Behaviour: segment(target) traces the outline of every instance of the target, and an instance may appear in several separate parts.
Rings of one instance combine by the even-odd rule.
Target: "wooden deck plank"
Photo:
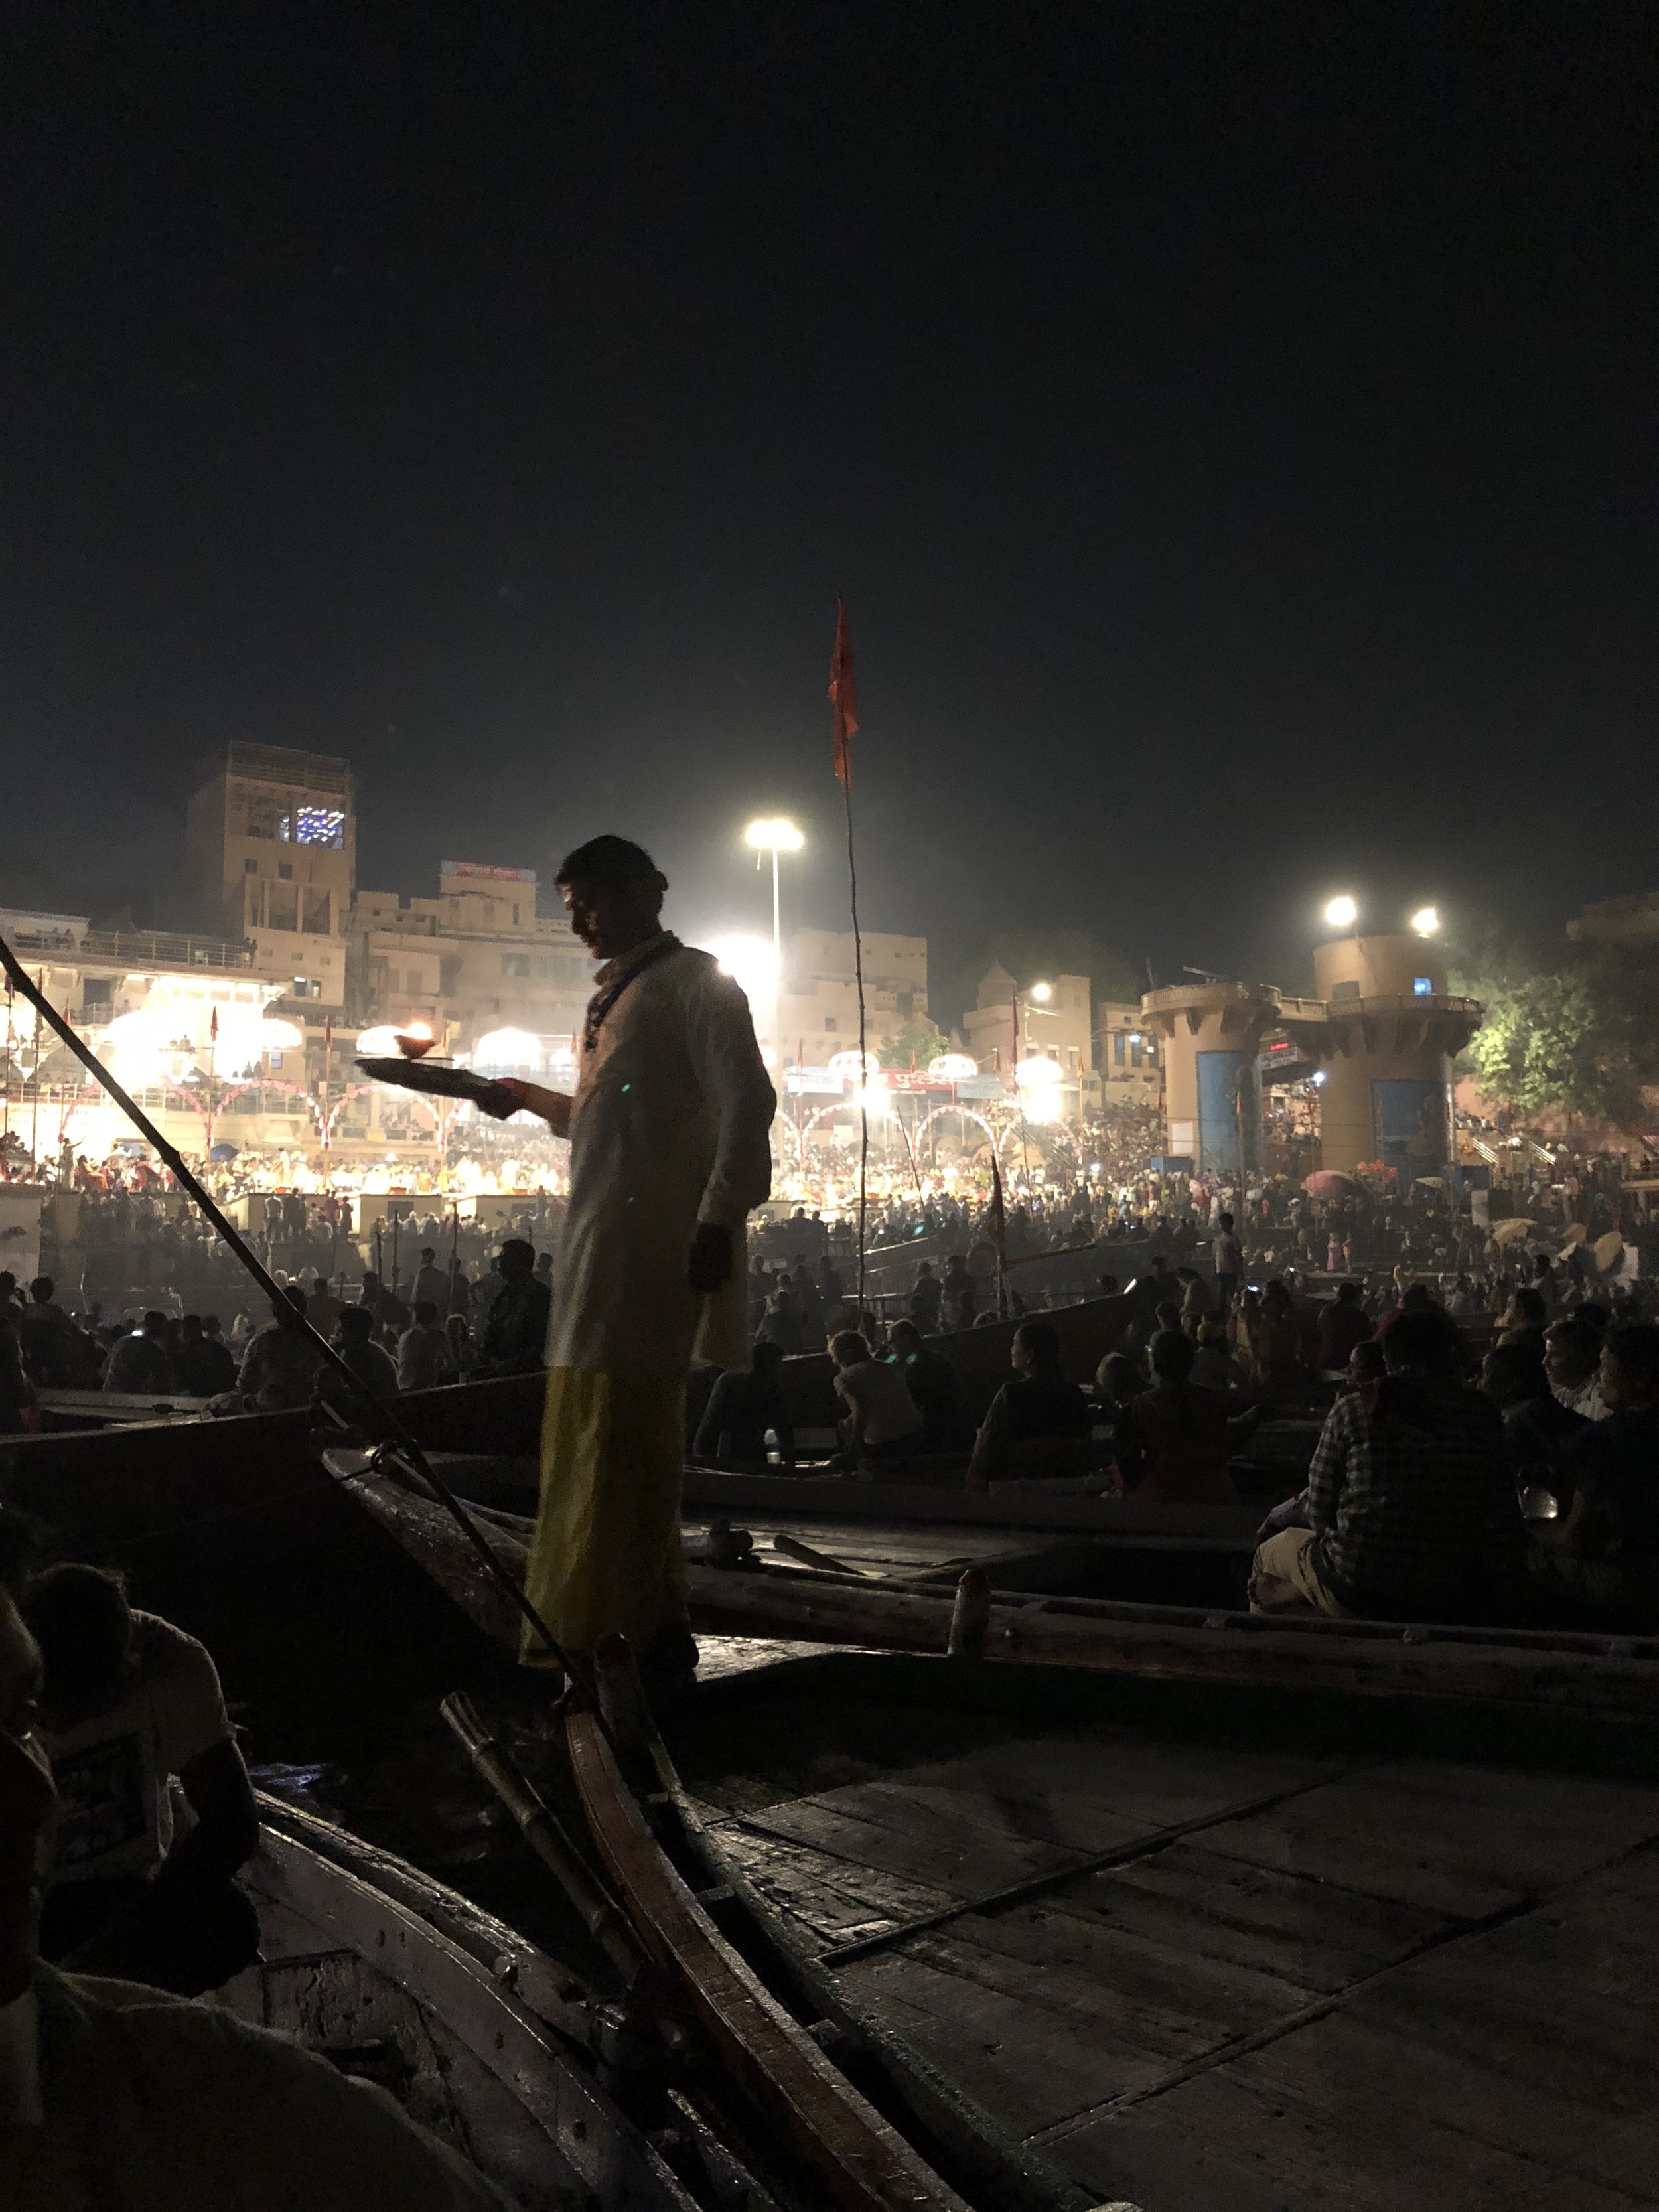
[[[1135,1840],[1146,1832],[1144,1824],[1090,1810],[1073,1825],[1071,1840],[1037,1840],[1025,1835],[1018,1820],[986,1801],[968,1804],[943,1789],[931,1793],[884,1781],[867,1784],[764,1809],[750,1816],[748,1825],[757,1832],[804,1845],[848,1864],[945,1892],[951,1899],[973,1899],[1073,1862],[1090,1852]]]
[[[1097,1921],[1131,1936],[1225,1964],[1269,1970],[1310,1997],[1337,1990],[1457,1926],[1449,1917],[1212,1853],[1200,1841],[1187,1841],[1054,1891],[1047,1909],[1083,1922]]]
[[[757,1831],[743,1821],[718,1823],[720,1847],[801,1943],[811,1952],[865,1939],[949,1907],[956,1901],[944,1890],[887,1875],[878,1869]]]
[[[1219,1825],[1206,1833],[1206,1847],[1222,1856],[1306,1875],[1421,1909],[1474,1919],[1521,1905],[1528,1898],[1659,1833],[1659,1790],[1643,1785],[1422,1760],[1401,1760],[1335,1780],[1266,1814]]]

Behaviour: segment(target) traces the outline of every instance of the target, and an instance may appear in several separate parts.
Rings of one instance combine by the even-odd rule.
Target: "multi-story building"
[[[1036,981],[1022,989],[1000,963],[994,963],[978,986],[975,1005],[965,1012],[961,1027],[966,1046],[985,1074],[996,1074],[1012,1084],[1017,1068],[1026,1063],[1048,1061],[1058,1071],[1049,1083],[1033,1086],[1051,1091],[1060,1115],[1071,1120],[1100,1102],[1100,1078],[1096,1069],[1090,978],[1065,973]]]
[[[854,936],[847,933],[802,928],[787,941],[778,1001],[775,1047],[781,1062],[820,1066],[836,1053],[858,1048],[859,1011]],[[878,1054],[908,1027],[928,1019],[927,939],[866,931],[861,934],[866,1049]],[[756,1004],[757,1022],[764,1027],[768,1009]]]
[[[444,862],[437,896],[401,898],[395,893],[361,892],[351,908],[348,1014],[357,1028],[424,1020],[450,1051],[478,1065],[531,1070],[561,1066],[568,1060],[592,989],[592,963],[564,917],[539,915],[535,872],[462,862]]]
[[[344,1005],[345,946],[355,884],[356,830],[354,782],[346,761],[301,750],[236,742],[204,766],[187,811],[187,856],[196,920],[204,932],[226,941],[248,944],[256,973],[281,983],[297,1018],[309,1024]]]
[[[1095,1011],[1095,1065],[1099,1075],[1103,1103],[1140,1103],[1157,1105],[1161,1093],[1158,1037],[1138,1004],[1098,1003]]]

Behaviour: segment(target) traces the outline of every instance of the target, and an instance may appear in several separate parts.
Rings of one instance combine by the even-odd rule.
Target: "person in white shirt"
[[[410,2121],[386,2093],[341,2075],[327,2060],[219,2008],[203,2007],[136,1984],[61,1972],[41,1961],[39,1942],[43,1869],[49,1862],[59,1801],[37,1723],[44,1670],[39,1650],[9,1594],[0,1589],[0,2198],[9,2212],[506,2212],[504,2201],[481,2174]]]
[[[1600,1390],[1601,1339],[1596,1331],[1576,1318],[1556,1321],[1546,1332],[1545,1367],[1552,1392],[1559,1404],[1589,1421],[1601,1421],[1609,1413]]]
[[[843,1332],[832,1340],[830,1349],[837,1367],[833,1386],[848,1411],[840,1427],[853,1462],[908,1456],[921,1449],[925,1422],[897,1368],[873,1359],[866,1340],[858,1332]]]

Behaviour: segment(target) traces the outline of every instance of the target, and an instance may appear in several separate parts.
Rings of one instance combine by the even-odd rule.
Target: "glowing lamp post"
[[[1425,905],[1411,916],[1411,927],[1419,937],[1427,938],[1437,933],[1441,926],[1437,910],[1431,905]]]
[[[781,853],[796,854],[804,848],[805,836],[797,825],[786,817],[760,818],[750,823],[744,836],[746,845],[756,851],[757,867],[763,854],[769,852],[771,858],[773,933],[773,1042],[778,1048],[776,1000],[781,987],[781,894],[779,856]]]
[[[1331,899],[1323,908],[1323,919],[1328,926],[1338,930],[1346,929],[1357,924],[1358,911],[1357,902],[1349,895],[1340,895]]]

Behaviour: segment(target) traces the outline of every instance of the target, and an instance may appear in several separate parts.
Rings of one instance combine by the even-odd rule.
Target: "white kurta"
[[[599,996],[623,975],[635,974],[580,1055],[571,1121],[571,1189],[550,1328],[540,1509],[528,1564],[526,1589],[564,1646],[584,1650],[611,1632],[625,1632],[641,1650],[684,1605],[678,1518],[685,1382],[694,1349],[726,1366],[747,1361],[744,1221],[770,1190],[769,1128],[776,1109],[743,993],[708,954],[676,945],[653,960],[657,939],[599,971]],[[686,1283],[687,1260],[698,1223],[717,1224],[732,1236],[732,1267],[725,1289],[708,1297]],[[526,1639],[526,1660],[539,1661],[538,1646]]]
[[[747,1363],[744,1231],[748,1212],[770,1194],[769,1132],[777,1102],[759,1054],[746,996],[707,952],[681,946],[645,967],[614,1004],[591,1050],[580,1052],[571,1121],[570,1194],[550,1325],[548,1364],[641,1379],[684,1378],[695,1347],[726,1367]],[[712,1299],[696,1296],[685,1281],[686,1258],[698,1223],[717,1223],[732,1235],[735,1261],[727,1290]],[[599,970],[599,993],[651,954],[647,944]]]

